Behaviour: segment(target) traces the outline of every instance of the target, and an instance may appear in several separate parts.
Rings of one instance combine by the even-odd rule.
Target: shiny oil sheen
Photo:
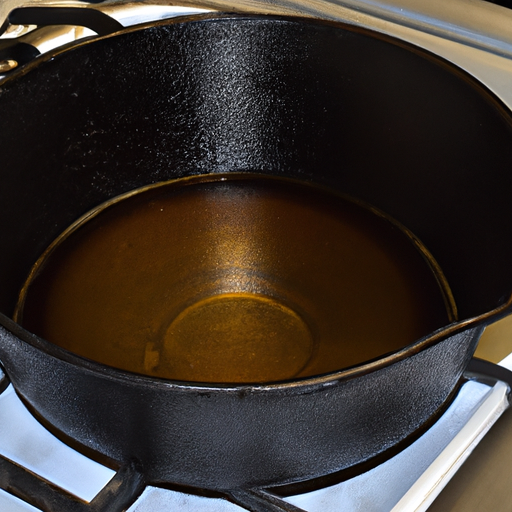
[[[49,248],[34,268],[20,296],[16,319],[28,330],[76,354],[124,370],[173,380],[218,383],[246,383],[273,382],[325,373],[353,366],[406,346],[449,322],[445,293],[425,251],[400,226],[375,210],[316,186],[253,174],[233,174],[187,178],[138,190],[110,202],[78,221]]]

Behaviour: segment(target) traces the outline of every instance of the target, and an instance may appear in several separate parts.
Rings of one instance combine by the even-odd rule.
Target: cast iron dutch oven
[[[354,27],[301,19],[257,16],[217,15],[171,21],[129,29],[40,58],[5,81],[0,90],[0,245],[0,306],[1,312],[0,359],[19,396],[54,432],[115,465],[137,460],[147,480],[222,491],[294,483],[360,465],[408,441],[446,406],[471,358],[484,326],[509,312],[512,277],[512,125],[509,111],[474,79],[448,63],[407,44]],[[461,318],[395,353],[355,367],[320,376],[267,385],[208,385],[175,382],[132,374],[80,358],[30,333],[10,320],[21,287],[33,263],[57,235],[84,213],[110,198],[148,184],[196,174],[249,172],[308,181],[354,197],[385,211],[417,235],[436,258],[451,287]]]

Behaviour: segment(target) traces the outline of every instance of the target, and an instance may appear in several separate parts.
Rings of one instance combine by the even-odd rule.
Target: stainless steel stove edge
[[[425,49],[453,63],[479,80],[510,108],[512,108],[512,33],[509,29],[512,23],[512,10],[480,0],[433,0],[426,2],[419,0],[324,0],[313,2],[309,0],[282,0],[276,3],[265,0],[244,0],[235,2],[226,0],[181,0],[177,6],[172,0],[131,1],[123,0],[106,0],[100,3],[91,3],[79,1],[45,0],[4,0],[0,5],[0,27],[14,8],[37,6],[85,8],[99,10],[115,19],[124,27],[174,17],[216,11],[228,11],[303,16],[336,21],[359,26],[389,35]],[[92,31],[80,27],[60,26],[49,26],[23,33],[20,39],[34,45],[43,53],[69,41],[95,35]]]

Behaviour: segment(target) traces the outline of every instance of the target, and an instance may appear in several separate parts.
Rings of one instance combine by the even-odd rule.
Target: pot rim
[[[330,386],[378,371],[415,355],[441,342],[447,338],[471,329],[488,325],[512,313],[512,294],[506,302],[494,309],[477,316],[452,323],[433,332],[398,351],[388,354],[355,366],[316,376],[265,384],[240,384],[230,385],[211,383],[177,381],[135,373],[109,366],[77,355],[29,332],[4,314],[0,312],[0,324],[19,339],[50,357],[110,380],[148,387],[166,389],[176,389],[192,392],[216,392],[244,394],[255,392],[280,392],[285,391],[310,392],[316,389]]]

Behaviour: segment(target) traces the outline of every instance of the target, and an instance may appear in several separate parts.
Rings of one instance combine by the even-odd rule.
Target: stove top
[[[154,486],[138,486],[134,475],[126,468],[115,470],[104,466],[75,451],[48,432],[29,412],[18,397],[11,385],[5,382],[4,390],[0,395],[0,509],[14,512],[29,511],[71,511],[127,510],[131,512],[165,512],[169,510],[184,512],[233,512],[245,509],[220,497],[206,497]],[[270,497],[277,502],[275,511],[336,512],[388,512],[425,511],[482,438],[508,407],[509,386],[503,381],[481,377],[465,382],[450,406],[439,420],[425,433],[406,449],[380,465],[354,478],[317,490],[283,498]]]

